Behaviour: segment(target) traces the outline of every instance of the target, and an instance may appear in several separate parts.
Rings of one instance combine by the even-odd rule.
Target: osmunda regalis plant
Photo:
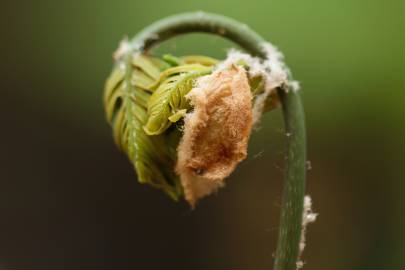
[[[283,111],[287,144],[287,154],[279,237],[276,254],[275,270],[291,270],[301,266],[303,262],[296,262],[301,251],[300,246],[306,173],[306,145],[304,117],[297,82],[292,79],[289,70],[284,63],[282,54],[272,45],[245,25],[231,19],[219,15],[197,12],[176,15],[156,22],[143,30],[131,40],[123,40],[114,55],[115,65],[106,83],[104,94],[104,102],[107,119],[113,129],[114,139],[117,145],[128,157],[135,169],[139,181],[160,189],[176,201],[183,197],[194,207],[197,201],[224,186],[225,180],[240,162],[246,158],[249,138],[253,127],[258,124],[263,113],[281,106]],[[238,44],[244,51],[230,50],[226,59],[222,60],[200,55],[175,56],[168,54],[160,57],[152,54],[151,49],[167,39],[183,34],[201,32],[222,36]]]

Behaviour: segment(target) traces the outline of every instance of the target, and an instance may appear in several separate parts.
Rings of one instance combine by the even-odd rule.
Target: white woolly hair
[[[262,48],[266,56],[266,59],[262,59],[258,57],[254,57],[248,54],[235,49],[231,49],[228,51],[227,58],[216,67],[216,70],[220,70],[227,69],[234,64],[242,62],[246,63],[249,67],[248,73],[252,77],[261,76],[265,81],[265,87],[264,92],[256,97],[253,107],[253,121],[256,125],[260,120],[264,107],[266,101],[270,94],[274,92],[278,87],[282,87],[286,91],[290,90],[295,91],[299,91],[299,84],[297,81],[289,80],[290,75],[290,71],[285,64],[283,54],[274,46],[270,43],[262,43]]]
[[[129,40],[127,36],[125,36],[120,42],[118,47],[114,53],[113,54],[113,60],[117,61],[121,59],[122,59],[123,56],[131,50],[131,48]]]
[[[304,198],[304,203],[302,221],[301,237],[299,247],[299,254],[298,259],[296,263],[297,270],[302,269],[304,265],[304,263],[301,258],[306,245],[306,233],[308,224],[315,222],[316,219],[318,215],[318,213],[314,213],[312,210],[312,200],[310,196],[307,194]]]

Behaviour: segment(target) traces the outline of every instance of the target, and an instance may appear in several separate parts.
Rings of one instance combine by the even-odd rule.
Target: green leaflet
[[[156,135],[161,134],[170,127],[172,123],[176,122],[184,116],[189,108],[189,106],[185,96],[192,88],[195,79],[201,76],[209,74],[212,72],[212,66],[205,66],[198,64],[187,64],[181,66],[173,67],[166,70],[160,75],[160,83],[157,89],[153,93],[148,102],[148,120],[144,128],[145,132],[149,135]]]
[[[185,64],[198,64],[206,66],[213,66],[219,63],[220,62],[216,59],[210,57],[199,55],[191,55],[180,57],[176,57],[170,54],[166,54],[161,58],[167,63],[171,66],[177,66]]]
[[[162,59],[171,66],[173,67],[174,66],[178,66],[184,63],[183,62],[183,61],[179,58],[170,54],[167,54],[163,55]]]
[[[127,154],[137,173],[139,182],[146,183],[163,190],[172,198],[176,200],[182,195],[182,189],[179,180],[173,169],[175,164],[176,156],[176,149],[180,136],[180,131],[174,128],[163,135],[157,136],[149,136],[144,132],[143,127],[146,123],[147,119],[147,104],[151,95],[147,86],[153,84],[163,70],[168,67],[163,61],[143,55],[140,58],[138,54],[139,61],[134,64],[128,61],[126,65],[122,63],[118,64],[112,72],[106,83],[104,94],[104,101],[107,119],[113,129],[114,139],[119,148]]]
[[[189,55],[180,58],[184,64],[200,64],[206,66],[213,66],[219,63],[220,62],[216,59],[210,57],[199,55]]]
[[[143,54],[137,53],[132,58],[132,65],[141,69],[145,74],[149,76],[154,80],[158,78],[160,74],[163,69],[167,68],[167,65],[162,61],[156,58],[152,58],[147,56]]]

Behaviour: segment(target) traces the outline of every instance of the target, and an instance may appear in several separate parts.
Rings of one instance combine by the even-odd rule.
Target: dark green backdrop
[[[304,256],[307,269],[349,270],[404,269],[405,239],[404,158],[405,150],[405,70],[404,66],[405,50],[405,2],[398,0],[319,0],[229,1],[219,0],[189,1],[95,1],[3,1],[0,11],[0,69],[2,123],[0,133],[0,270],[53,269],[271,269],[276,240],[281,189],[284,144],[280,111],[264,116],[261,130],[253,135],[249,151],[251,155],[228,180],[228,186],[216,195],[203,201],[194,212],[184,203],[173,203],[159,191],[137,184],[134,172],[124,156],[116,150],[103,114],[101,95],[104,81],[112,65],[111,55],[124,35],[131,36],[156,19],[179,12],[201,10],[224,14],[245,22],[276,45],[283,51],[296,79],[301,81],[308,128],[309,159],[312,167],[308,177],[308,191],[313,197],[315,210],[320,213],[318,221],[309,228],[307,247]],[[176,54],[201,53],[223,58],[230,43],[204,35],[194,35],[166,43],[158,52],[169,51]]]

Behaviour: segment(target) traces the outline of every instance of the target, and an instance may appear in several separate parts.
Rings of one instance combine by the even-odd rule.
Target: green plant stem
[[[299,93],[292,91],[287,93],[283,90],[279,90],[278,92],[282,102],[284,120],[287,139],[287,157],[285,168],[283,195],[278,243],[276,252],[275,265],[275,270],[291,270],[296,269],[296,264],[299,251],[299,244],[301,236],[301,230],[303,207],[303,200],[305,191],[306,171],[306,134],[304,113]]]
[[[147,50],[163,41],[178,35],[187,33],[200,32],[209,33],[221,36],[233,41],[254,56],[266,57],[261,46],[265,41],[263,38],[253,31],[246,25],[229,18],[220,15],[198,12],[174,15],[160,20],[152,24],[136,35],[131,42],[133,48],[144,50]]]
[[[301,234],[301,227],[306,174],[306,147],[305,124],[304,115],[299,93],[292,91],[279,90],[283,108],[283,113],[287,138],[287,159],[285,167],[285,174],[280,226],[275,262],[275,270],[295,270],[299,249],[299,245]],[[165,40],[181,34],[197,32],[203,32],[218,35],[233,41],[251,54],[262,58],[266,57],[262,47],[265,40],[260,36],[245,25],[231,19],[222,16],[200,12],[175,15],[161,20],[146,28],[136,36],[131,42],[131,46],[132,50],[146,51]]]

